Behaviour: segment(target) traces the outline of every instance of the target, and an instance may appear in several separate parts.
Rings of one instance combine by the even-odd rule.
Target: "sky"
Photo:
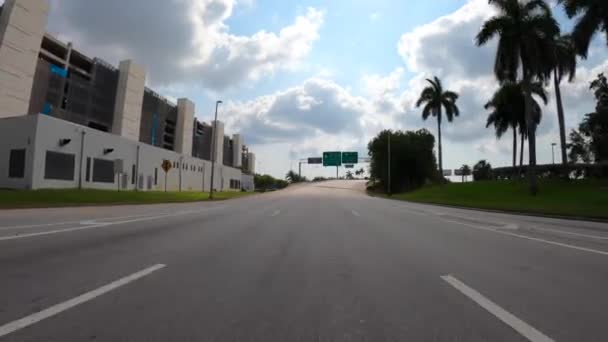
[[[496,167],[510,165],[512,142],[508,135],[497,141],[493,130],[485,128],[487,113],[483,107],[497,87],[492,71],[496,42],[480,49],[474,45],[474,38],[483,22],[495,13],[486,0],[330,0],[107,0],[101,1],[52,0],[48,30],[63,40],[72,41],[77,49],[115,64],[124,59],[132,59],[147,68],[147,85],[170,99],[185,97],[195,101],[197,118],[210,122],[216,100],[224,100],[219,116],[226,124],[226,133],[241,133],[257,157],[257,171],[282,178],[289,169],[298,170],[298,159],[320,156],[323,151],[356,151],[367,157],[367,143],[382,129],[414,130],[425,128],[436,134],[436,121],[423,121],[415,102],[427,79],[435,75],[442,79],[444,86],[459,93],[460,117],[443,126],[444,168],[456,168],[485,158]],[[608,71],[608,48],[599,37],[594,43],[588,60],[580,62],[575,82],[562,84],[568,131],[577,126],[584,114],[594,111],[594,101],[587,85],[598,73]],[[543,118],[538,133],[538,163],[551,163],[551,143],[559,141],[553,87],[548,87],[551,100],[543,110]],[[335,170],[314,166],[303,166],[303,174],[309,177],[334,175]],[[565,18],[562,7],[550,2],[563,30],[571,30],[572,22]]]

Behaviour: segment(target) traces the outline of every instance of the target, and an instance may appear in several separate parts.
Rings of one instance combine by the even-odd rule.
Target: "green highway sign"
[[[327,167],[330,166],[341,166],[342,164],[342,153],[340,152],[324,152],[323,155],[323,166]]]
[[[358,164],[358,152],[343,152],[342,155],[342,163],[347,164]]]

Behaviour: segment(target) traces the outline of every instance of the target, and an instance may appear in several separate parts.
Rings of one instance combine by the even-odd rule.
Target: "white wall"
[[[117,189],[117,183],[99,183],[93,182],[93,158],[110,160],[123,159],[124,171],[128,180],[126,189],[131,190],[138,188],[142,190],[148,190],[148,179],[151,179],[151,190],[163,191],[165,183],[165,174],[161,167],[162,162],[166,159],[172,162],[179,163],[180,167],[171,169],[167,175],[167,191],[174,191],[188,191],[210,191],[211,162],[187,156],[141,143],[44,115],[37,115],[38,121],[35,148],[33,184],[33,188],[73,188],[78,187],[78,175],[82,174],[82,188]],[[74,154],[76,158],[76,168],[74,180],[69,181],[44,179],[46,150]],[[215,189],[229,191],[230,179],[241,180],[241,170],[220,165],[216,165],[215,184]],[[86,181],[86,158],[91,157],[91,171],[90,180]],[[85,132],[83,150],[82,167],[80,167],[80,153],[82,137],[82,132]],[[135,184],[131,184],[133,164],[138,171]],[[71,143],[63,147],[59,146],[59,139],[71,139]],[[154,182],[155,169],[157,169],[157,183]],[[104,154],[105,149],[115,150],[108,154]]]
[[[31,181],[33,169],[33,165],[35,138],[36,116],[24,116],[22,117],[17,117],[0,119],[0,188],[27,189],[31,188]],[[10,151],[13,149],[26,149],[25,173],[24,178],[9,178],[9,163]]]

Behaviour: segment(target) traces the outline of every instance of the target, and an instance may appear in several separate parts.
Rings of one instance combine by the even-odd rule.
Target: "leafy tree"
[[[568,154],[569,160],[573,163],[583,162],[584,163],[591,163],[592,159],[592,153],[590,147],[590,142],[588,138],[583,135],[580,131],[576,130],[572,130],[570,134],[570,142],[568,145],[569,152]]]
[[[481,160],[473,166],[473,180],[475,181],[490,180],[493,178],[492,173],[492,167],[490,163],[489,163],[485,160]]]
[[[468,176],[470,176],[472,172],[470,166],[464,164],[460,169],[462,176],[462,181],[463,183],[466,182]]]
[[[578,131],[573,130],[570,135],[571,143],[568,145],[570,150],[569,155],[571,161],[576,162],[580,160],[587,162],[593,161],[597,162],[608,161],[608,81],[604,74],[600,74],[591,84],[590,89],[594,91],[597,103],[595,112],[587,114],[580,125]]]
[[[302,176],[299,175],[299,174],[292,170],[290,170],[286,175],[285,179],[291,183],[298,183],[305,182],[307,181],[306,177]]]
[[[560,146],[562,161],[563,164],[567,164],[567,147],[565,121],[565,117],[560,86],[563,79],[567,76],[569,82],[572,82],[576,74],[577,61],[576,54],[576,50],[574,42],[570,35],[557,36],[553,39],[551,47],[552,50],[549,56],[551,58],[548,64],[551,70],[548,72],[553,74],[553,78],[556,98],[557,111],[560,135]]]
[[[290,184],[282,180],[276,179],[269,175],[262,175],[256,174],[254,177],[254,182],[256,190],[264,191],[272,189],[281,189],[286,187]]]
[[[347,171],[346,174],[346,179],[351,180],[355,179],[354,178],[353,172],[351,171]]]
[[[495,37],[499,37],[495,61],[494,72],[497,79],[501,82],[508,81],[515,82],[521,68],[522,84],[525,96],[525,114],[528,136],[530,163],[528,170],[529,185],[531,194],[535,195],[538,191],[536,172],[536,125],[534,121],[534,112],[531,86],[535,80],[545,80],[547,76],[547,61],[551,60],[550,57],[552,38],[559,34],[559,25],[552,15],[549,5],[544,0],[489,0],[489,3],[495,6],[499,13],[485,22],[476,39],[477,46],[481,46],[486,44]]]
[[[527,135],[526,123],[524,115],[525,109],[525,95],[522,82],[514,83],[506,80],[502,85],[495,93],[492,98],[485,106],[486,109],[491,111],[488,117],[486,127],[494,126],[497,138],[501,138],[504,133],[510,128],[513,130],[513,166],[516,167],[517,151],[517,131],[518,127],[522,140],[522,149],[524,139]],[[532,94],[537,96],[546,104],[548,100],[546,92],[541,82],[536,82],[531,84],[531,88]],[[534,118],[535,124],[539,124],[541,119],[541,107],[533,98]],[[523,148],[522,150],[522,160],[523,158]]]
[[[383,189],[388,189],[388,140],[390,135],[391,145],[391,158],[390,162],[391,168],[391,193],[416,189],[429,181],[438,181],[437,165],[434,153],[435,138],[427,129],[403,132],[381,131],[368,145],[370,160],[370,178],[374,181],[379,182]]]
[[[558,0],[559,3],[564,5],[565,11],[569,18],[579,17],[574,27],[572,35],[576,48],[577,53],[584,58],[587,58],[589,47],[594,35],[599,32],[603,32],[606,36],[606,40],[608,40],[608,1],[602,0]]]
[[[437,118],[438,128],[438,151],[439,173],[441,176],[443,171],[442,156],[442,138],[441,134],[442,110],[445,109],[445,114],[448,121],[452,122],[454,117],[459,115],[459,109],[456,104],[459,95],[453,91],[444,90],[440,78],[434,77],[434,80],[426,79],[431,85],[423,90],[417,102],[417,107],[424,105],[422,116],[423,120],[427,120],[431,115]]]

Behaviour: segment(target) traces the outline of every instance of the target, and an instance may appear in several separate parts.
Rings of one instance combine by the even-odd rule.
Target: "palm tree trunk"
[[[517,136],[516,127],[512,127],[513,131],[513,167],[515,168],[517,165]]]
[[[438,125],[438,155],[439,173],[442,180],[444,179],[443,174],[442,153],[442,146],[441,125],[441,110],[439,110],[438,113],[437,117]]]
[[[557,109],[558,118],[559,124],[560,136],[561,150],[562,164],[565,165],[567,164],[567,147],[565,125],[565,117],[562,99],[560,86],[559,81],[557,75],[557,70],[554,70],[554,81],[556,97]]]
[[[525,135],[523,134],[521,134],[521,144],[520,161],[520,165],[519,163],[520,169],[523,168],[524,155],[525,143]]]
[[[527,72],[524,72],[524,77],[525,99],[525,115],[528,134],[529,156],[529,163],[527,173],[529,184],[529,188],[530,194],[534,196],[538,194],[538,185],[536,173],[536,125],[533,116],[533,102],[530,86],[531,82],[530,77]]]

